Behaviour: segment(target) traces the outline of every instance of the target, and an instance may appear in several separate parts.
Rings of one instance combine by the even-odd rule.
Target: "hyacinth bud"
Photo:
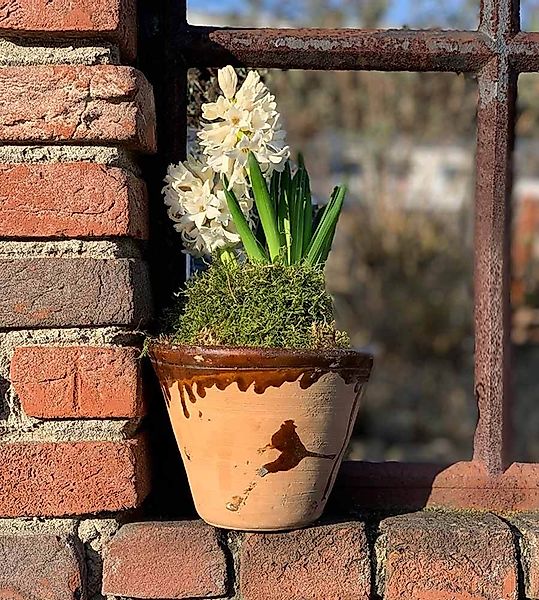
[[[233,98],[236,92],[237,84],[237,75],[233,67],[229,65],[229,66],[223,68],[218,71],[218,79],[219,85],[224,95],[228,99]]]

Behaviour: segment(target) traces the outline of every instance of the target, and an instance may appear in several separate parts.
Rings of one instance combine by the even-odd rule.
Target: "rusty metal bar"
[[[178,27],[186,27],[186,0],[164,0],[160,3],[153,0],[139,0],[138,9],[140,17],[138,63],[147,75],[155,91],[157,122],[157,133],[159,153],[155,156],[145,158],[143,166],[149,193],[152,200],[150,214],[151,237],[148,255],[152,274],[152,290],[155,304],[158,310],[169,303],[173,293],[179,289],[183,279],[185,256],[175,234],[171,228],[164,204],[161,199],[161,191],[167,166],[170,162],[177,162],[185,157],[187,126],[186,122],[187,100],[187,73],[181,57],[172,43]],[[169,260],[164,261],[162,256],[168,256]]]
[[[511,63],[516,70],[520,72],[535,72],[539,71],[539,32],[531,32],[529,33],[521,32],[514,37],[508,44],[508,51]]]
[[[392,30],[312,29],[233,29],[189,26],[184,29],[179,29],[176,38],[179,50],[190,67],[218,67],[230,64],[266,68],[338,70],[425,71],[476,72],[494,56],[491,40],[481,32]]]
[[[478,403],[479,417],[474,443],[474,458],[483,462],[491,474],[502,473],[510,459],[509,439],[511,402],[510,343],[511,310],[510,303],[510,235],[511,213],[512,157],[514,138],[514,126],[517,84],[517,78],[504,57],[496,57],[479,74],[477,176],[475,231],[475,395]]]
[[[187,129],[187,70],[184,60],[173,42],[176,37],[177,28],[183,29],[187,28],[187,0],[167,0],[163,5],[160,26],[160,35],[163,40],[163,58],[164,62],[162,72],[164,96],[161,100],[163,104],[160,122],[160,133],[162,144],[161,152],[165,151],[169,155],[165,157],[168,162],[176,162],[185,158]],[[173,123],[173,128],[169,125]]]

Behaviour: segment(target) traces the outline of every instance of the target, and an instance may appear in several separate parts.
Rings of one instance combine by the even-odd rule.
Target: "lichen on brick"
[[[16,39],[0,39],[0,66],[26,66],[40,64],[82,64],[86,65],[107,64],[119,64],[119,53],[118,48],[110,44],[99,46],[90,46],[85,42],[74,40],[53,44],[49,42],[45,45],[22,43]]]

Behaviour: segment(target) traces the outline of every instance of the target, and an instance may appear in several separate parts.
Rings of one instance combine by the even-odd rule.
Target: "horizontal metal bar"
[[[175,41],[177,51],[181,53],[188,66],[217,67],[229,64],[266,68],[334,70],[427,71],[446,71],[469,72],[478,71],[494,54],[491,40],[482,33],[473,31],[409,30],[298,29],[232,29],[189,26],[185,29],[178,29]]]
[[[508,52],[511,63],[516,70],[520,72],[535,72],[539,71],[539,32],[535,32],[525,33],[523,32],[516,35],[508,44]]]
[[[513,463],[502,475],[492,476],[481,462],[461,462],[446,466],[394,462],[374,463],[347,460],[342,466],[330,503],[329,511],[341,513],[361,509],[420,509],[426,507],[440,507],[464,509],[489,510],[496,512],[519,511],[537,511],[539,507],[539,464]]]

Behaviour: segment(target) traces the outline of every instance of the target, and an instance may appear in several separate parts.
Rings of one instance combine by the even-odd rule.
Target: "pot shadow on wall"
[[[390,516],[424,510],[428,505],[436,478],[447,469],[451,469],[456,463],[441,465],[425,463],[402,463],[389,461],[384,463],[351,461],[344,461],[339,472],[334,489],[327,505],[326,514],[328,518],[334,519],[357,518],[372,521]]]
[[[144,505],[144,511],[147,517],[164,519],[193,518],[198,518],[193,503],[185,471],[173,433],[167,413],[166,406],[157,378],[148,360],[144,359],[143,372],[148,409],[148,415],[146,419],[146,429],[148,434],[151,475],[151,491]]]

